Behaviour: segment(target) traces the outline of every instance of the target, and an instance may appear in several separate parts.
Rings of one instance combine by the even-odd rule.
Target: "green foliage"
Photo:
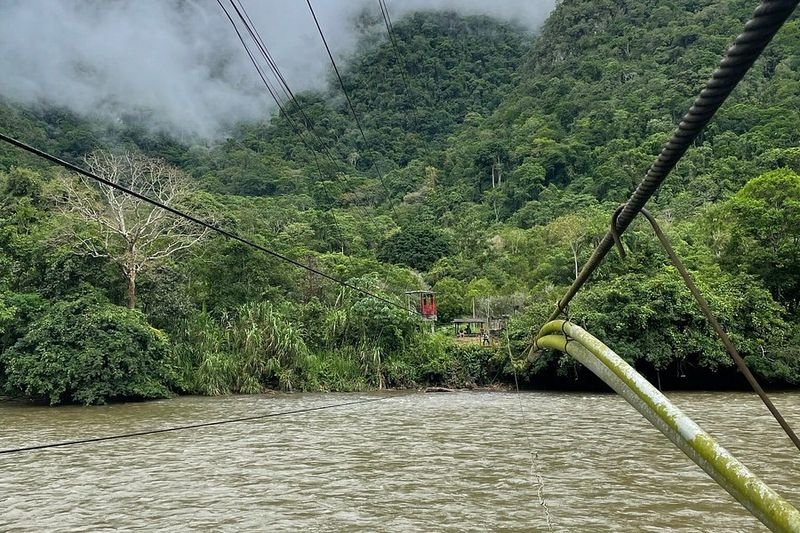
[[[393,387],[413,387],[423,385],[442,385],[450,387],[469,387],[489,384],[498,373],[494,360],[494,352],[478,345],[461,345],[454,343],[450,336],[442,333],[417,336],[412,346],[401,355],[397,354],[388,358],[385,365],[386,383]]]
[[[383,261],[398,264],[403,264],[420,271],[428,270],[436,260],[447,254],[449,248],[448,243],[444,235],[435,229],[426,226],[416,225],[405,228],[387,239],[382,245],[377,257]]]
[[[31,199],[34,204],[39,202],[42,197],[42,185],[40,176],[35,172],[29,169],[21,168],[14,168],[4,176],[0,176],[0,181],[3,185],[3,193],[8,196],[14,198],[20,198],[27,197]]]
[[[233,317],[223,317],[219,323],[207,314],[197,314],[186,322],[178,347],[178,366],[181,370],[180,387],[187,392],[209,394],[256,393],[270,387],[286,390],[305,389],[301,370],[307,362],[308,351],[299,329],[288,321],[267,302],[259,302],[241,306]]]
[[[3,352],[13,346],[27,331],[30,325],[41,313],[46,304],[39,295],[34,293],[18,293],[0,290],[0,359]],[[2,363],[0,363],[0,384],[2,383],[3,369]]]
[[[796,385],[800,384],[800,326],[793,324],[788,329],[781,345],[765,347],[760,346],[758,351],[745,358],[746,364],[757,374],[774,383]]]
[[[124,303],[124,289],[109,260],[76,255],[77,243],[58,231],[67,220],[53,208],[61,198],[52,167],[0,146],[0,381],[12,394],[86,403],[147,395],[148,385],[139,376],[95,389],[70,373],[82,393],[64,389],[62,373],[86,372],[106,341],[113,347],[142,327],[149,331],[151,355],[135,356],[141,375],[167,376],[174,364],[178,391],[207,394],[258,392],[268,389],[338,391],[437,384],[460,386],[514,380],[505,339],[492,349],[457,345],[448,335],[450,319],[473,313],[511,316],[508,334],[517,372],[529,386],[585,383],[574,361],[548,352],[529,364],[521,358],[532,336],[606,232],[611,211],[634,188],[753,6],[744,0],[640,2],[560,1],[536,39],[515,26],[482,17],[465,17],[447,12],[415,12],[394,22],[401,59],[366,14],[359,48],[342,73],[368,139],[364,142],[334,79],[323,90],[296,94],[306,116],[293,107],[265,121],[238,125],[225,140],[190,147],[138,124],[106,125],[46,107],[30,110],[0,102],[0,121],[27,141],[73,160],[107,144],[169,160],[206,190],[191,197],[192,211],[211,206],[221,225],[275,251],[403,304],[402,291],[430,286],[437,293],[439,320],[434,336],[407,312],[358,294],[233,241],[215,237],[199,244],[195,256],[164,264],[138,278],[142,315],[132,315],[89,295],[103,293],[113,303]],[[800,235],[800,60],[800,20],[789,21],[670,176],[651,205],[717,312],[755,372],[774,383],[798,383]],[[610,255],[572,308],[575,318],[644,371],[671,369],[720,381],[732,370],[728,361],[647,227],[635,222],[626,234],[627,260]],[[297,137],[290,120],[310,127],[314,145],[330,152],[317,157]],[[82,303],[92,312],[85,317],[56,316],[55,310]],[[68,335],[66,323],[102,332],[99,337]],[[164,334],[146,328],[144,320],[169,333],[175,358],[167,358]],[[126,325],[115,334],[98,317]],[[164,388],[172,378],[153,378]]]
[[[464,17],[451,12],[420,12],[396,21],[394,29],[401,62],[388,39],[378,39],[373,29],[381,20],[366,21],[360,49],[341,74],[366,136],[366,144],[335,81],[322,92],[297,94],[302,114],[292,105],[268,123],[241,125],[229,141],[210,150],[189,152],[187,167],[213,191],[242,195],[310,195],[319,209],[350,206],[385,205],[393,198],[397,200],[414,189],[414,180],[400,179],[392,171],[398,165],[421,164],[443,147],[447,139],[471,113],[488,114],[498,106],[515,81],[515,72],[529,46],[527,33],[520,28],[484,17]],[[322,157],[317,158],[299,141],[292,123],[305,125],[319,142],[314,143],[318,150],[327,147]],[[410,173],[398,169],[404,178]]]
[[[478,345],[459,345],[442,336],[422,337],[416,348],[420,353],[425,354],[420,369],[420,377],[423,382],[430,383],[442,383],[455,387],[462,387],[487,384],[491,378],[492,367],[490,361],[493,355],[491,351]]]
[[[447,324],[456,318],[464,316],[471,310],[471,303],[467,294],[467,286],[463,281],[450,277],[444,277],[436,282],[434,287],[437,305],[438,320],[442,323]]]
[[[706,321],[676,270],[670,266],[659,269],[652,275],[631,274],[617,277],[609,282],[587,288],[572,308],[576,321],[606,343],[631,364],[644,363],[660,371],[681,363],[681,372],[690,373],[692,367],[714,371],[721,367],[731,367],[733,363]],[[752,278],[731,276],[714,268],[693,273],[697,286],[706,295],[713,310],[743,356],[757,356],[764,350],[775,351],[781,346],[787,326],[783,319],[781,307]],[[788,376],[793,380],[800,379],[798,375]]]
[[[25,334],[14,344],[0,354],[0,364],[5,370],[6,378],[5,389],[9,395],[48,401],[52,405],[63,403],[95,404],[130,399],[150,399],[168,397],[172,374],[169,343],[165,335],[149,326],[140,313],[116,306],[98,297],[88,296],[76,300],[59,302],[43,311],[30,325]]]
[[[750,181],[724,205],[728,222],[732,229],[726,252],[726,262],[735,268],[743,268],[758,276],[777,299],[792,309],[797,309],[800,304],[800,219],[800,175],[788,169],[781,169],[764,174]]]
[[[421,325],[418,317],[400,307],[390,305],[370,297],[359,296],[356,300],[347,302],[347,307],[333,309],[327,316],[325,326],[329,345],[336,347],[349,345],[354,346],[367,344],[377,347],[383,354],[405,350],[418,332]],[[356,281],[357,285],[375,292],[375,287],[364,283],[372,280]]]
[[[320,351],[309,357],[306,380],[309,384],[308,390],[318,390],[334,392],[346,392],[359,391],[374,388],[384,388],[385,384],[380,364],[380,355],[376,348],[361,345],[353,347],[347,346],[340,349]]]
[[[451,12],[421,12],[412,14],[396,22],[394,29],[401,62],[397,59],[390,43],[383,40],[356,57],[345,78],[357,111],[364,121],[370,143],[369,147],[359,147],[360,156],[359,167],[368,168],[374,158],[373,151],[381,153],[383,157],[402,165],[438,147],[469,113],[487,114],[500,104],[503,96],[515,79],[515,71],[527,49],[525,34],[521,29],[484,17],[464,17]],[[400,78],[405,74],[407,85]]]

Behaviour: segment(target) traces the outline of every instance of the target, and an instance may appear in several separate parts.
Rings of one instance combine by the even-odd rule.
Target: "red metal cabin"
[[[437,316],[437,310],[435,298],[434,294],[431,291],[430,293],[422,294],[420,298],[420,303],[421,313],[426,319],[436,320]]]
[[[437,317],[437,307],[434,292],[430,291],[416,290],[418,291],[406,291],[409,303],[409,309],[412,309],[418,312],[427,320],[436,321]],[[412,296],[414,301],[412,305]]]

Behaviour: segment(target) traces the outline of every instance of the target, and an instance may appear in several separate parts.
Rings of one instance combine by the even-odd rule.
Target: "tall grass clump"
[[[181,384],[186,392],[214,395],[233,393],[258,393],[270,388],[289,391],[306,389],[305,377],[309,353],[302,336],[301,329],[281,316],[268,301],[244,304],[232,314],[215,319],[205,312],[199,313],[186,321],[179,344],[178,357],[182,377]]]

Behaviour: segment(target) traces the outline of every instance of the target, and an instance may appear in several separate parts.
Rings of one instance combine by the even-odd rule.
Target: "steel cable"
[[[413,102],[411,89],[406,74],[406,70],[405,61],[399,48],[394,28],[389,11],[388,6],[384,0],[378,0],[380,9],[391,45],[396,59],[402,82],[404,86],[406,95],[410,102]],[[419,130],[419,124],[416,109],[412,103],[411,114],[415,129]]]
[[[311,412],[343,407],[386,400],[391,397],[383,397],[358,400],[329,405],[297,409],[293,410],[220,420],[149,430],[104,436],[80,439],[12,448],[0,449],[0,455],[4,455],[32,451],[115,440],[172,432],[238,423]]]
[[[745,25],[743,33],[739,35],[725,54],[719,66],[698,96],[657,158],[648,170],[644,178],[627,202],[618,217],[616,231],[618,235],[622,235],[663,182],[697,137],[753,64],[783,24],[795,10],[800,0],[764,0],[756,9],[752,17]],[[608,232],[599,244],[572,285],[558,303],[549,320],[556,320],[597,268],[614,245],[613,232]]]
[[[679,273],[703,314],[712,327],[739,370],[790,439],[800,451],[800,439],[768,396],[750,370],[742,357],[714,314],[708,302],[694,282],[688,270],[671,245],[669,240],[654,217],[646,208],[642,208],[641,213],[651,225],[658,239],[673,265]],[[621,210],[621,205],[612,218],[612,227],[615,226],[615,221]],[[623,253],[623,247],[618,235],[614,235],[619,249]]]
[[[339,171],[346,158],[345,154],[331,142],[325,142],[315,129],[315,125],[296,96],[262,38],[241,0],[229,0],[229,2],[268,65],[287,100],[291,102],[294,108],[301,116],[303,125],[308,133],[317,141],[317,145],[330,162],[336,171],[333,175],[337,182],[341,182],[348,191],[355,190],[351,186],[346,172]],[[322,175],[322,170],[315,152],[315,162],[321,178],[319,183],[332,206],[337,202],[329,192]],[[287,120],[305,143],[302,133],[295,125],[292,118],[288,111],[281,108],[280,103],[276,102]],[[371,216],[362,205],[354,202],[354,206],[367,221]],[[344,232],[341,228],[332,207],[329,211],[340,235],[344,237]],[[247,45],[240,39],[245,49],[248,50]],[[309,142],[306,146],[312,151],[313,149]],[[234,27],[239,34],[238,29],[234,22]],[[342,250],[344,250],[344,242],[342,242]],[[224,11],[228,14],[227,10],[221,6]],[[335,156],[331,151],[335,151]]]
[[[306,0],[306,2],[326,51],[335,73],[337,79],[346,99],[347,104],[354,118],[357,128],[364,143],[364,149],[369,150],[369,143],[366,136],[361,122],[346,87],[326,38],[310,0]],[[392,198],[391,192],[385,182],[384,176],[376,161],[372,161],[372,166],[377,174],[380,182],[387,195],[387,200],[393,213],[397,215]]]
[[[302,129],[298,127],[293,119],[283,106],[277,94],[277,89],[272,86],[265,73],[246,43],[244,38],[232,16],[225,7],[221,0],[216,1],[231,24],[246,53],[280,112],[298,136],[306,148],[312,153],[314,162],[319,176],[319,182],[323,191],[333,205],[334,201],[327,188],[317,152],[311,143],[307,141]],[[268,53],[253,33],[254,29],[250,27],[242,14],[232,0],[231,4],[240,18],[246,24],[246,29],[264,57],[269,57],[268,61],[274,75],[279,78],[279,84],[285,94],[288,90],[296,107],[300,107],[287,85],[283,84],[283,79]],[[344,255],[345,248],[343,238],[344,234],[332,210],[330,211],[335,226],[340,236],[340,245]],[[314,135],[314,133],[306,123],[307,131]],[[317,138],[321,144],[321,139]]]
[[[213,224],[209,222],[158,201],[91,172],[4,134],[0,132],[0,140],[64,168],[82,175],[107,186],[137,198],[149,204],[162,209],[176,216],[183,218],[235,241],[260,251],[292,265],[317,275],[345,287],[394,307],[412,312],[405,306],[360,288],[348,282],[297,261]],[[415,309],[414,314],[420,314]]]

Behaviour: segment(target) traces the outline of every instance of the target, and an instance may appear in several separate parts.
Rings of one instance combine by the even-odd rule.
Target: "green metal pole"
[[[588,368],[625,399],[711,477],[772,531],[787,532],[800,532],[800,512],[761,480],[675,406],[632,367],[600,341],[578,326],[561,319],[544,324],[535,341],[536,348],[551,348],[567,353]]]

